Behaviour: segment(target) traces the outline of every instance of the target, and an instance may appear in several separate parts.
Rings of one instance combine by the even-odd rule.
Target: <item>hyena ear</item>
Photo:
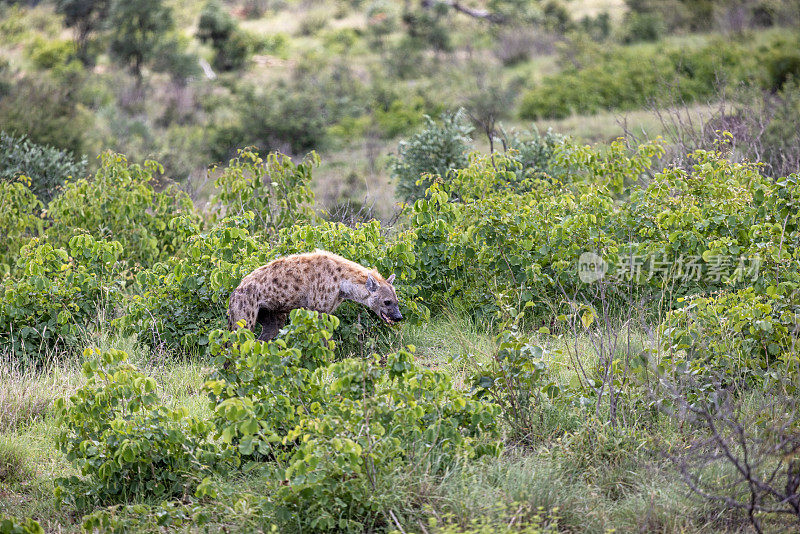
[[[370,292],[374,292],[378,289],[378,285],[376,280],[375,279],[372,274],[368,274],[368,276],[366,282],[366,287]]]
[[[393,281],[395,280],[395,274],[391,274],[386,280],[390,285],[393,285]]]

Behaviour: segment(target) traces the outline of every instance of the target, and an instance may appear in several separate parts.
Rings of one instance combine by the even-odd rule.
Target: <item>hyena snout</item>
[[[388,324],[393,324],[403,320],[403,317],[398,308],[394,308],[396,309],[391,309],[380,312],[381,319]]]

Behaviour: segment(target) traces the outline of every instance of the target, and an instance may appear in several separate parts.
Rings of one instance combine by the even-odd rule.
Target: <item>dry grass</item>
[[[541,133],[549,128],[558,133],[571,136],[581,142],[596,143],[607,143],[625,135],[626,130],[638,138],[647,139],[652,139],[667,132],[668,125],[663,124],[657,113],[651,110],[638,110],[627,112],[612,111],[599,113],[594,115],[575,115],[561,120],[543,120],[534,122]],[[693,104],[687,106],[683,112],[693,116],[696,124],[703,124],[702,119],[710,117],[717,106],[713,104]],[[528,128],[531,124],[518,122],[508,125],[517,128]]]
[[[10,431],[31,423],[44,416],[55,399],[66,396],[76,389],[80,382],[80,376],[77,369],[73,366],[63,365],[54,365],[51,371],[44,372],[22,369],[17,362],[6,359],[0,359],[0,432]]]

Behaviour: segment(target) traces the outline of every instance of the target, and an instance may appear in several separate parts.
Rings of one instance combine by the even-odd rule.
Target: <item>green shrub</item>
[[[138,333],[140,341],[154,349],[163,348],[202,354],[206,352],[210,331],[227,326],[226,313],[229,296],[244,276],[267,261],[268,256],[245,228],[252,225],[253,215],[227,218],[208,231],[188,238],[185,257],[173,257],[139,273],[135,285],[138,294],[129,301],[125,315],[118,320],[125,333]],[[193,226],[193,220],[177,219],[172,224]]]
[[[660,40],[667,30],[666,23],[662,15],[658,13],[640,13],[632,12],[627,15],[624,24],[622,40],[627,43],[642,41],[649,41],[654,42]]]
[[[23,366],[41,364],[51,350],[74,349],[83,341],[87,327],[96,319],[99,310],[110,309],[120,300],[119,285],[120,270],[117,262],[123,251],[122,246],[117,242],[97,241],[90,236],[78,235],[69,240],[68,251],[34,239],[21,249],[19,260],[22,270],[19,276],[5,282],[0,288],[0,342]]]
[[[0,79],[0,128],[11,136],[20,137],[25,136],[33,143],[43,146],[49,146],[66,151],[76,158],[81,158],[84,151],[86,142],[85,133],[91,130],[94,120],[93,116],[77,99],[83,85],[82,76],[68,75],[60,77],[54,74],[31,75],[16,79],[9,77],[7,90],[5,79]]]
[[[102,157],[101,167],[92,179],[81,179],[66,186],[62,194],[52,200],[48,207],[48,214],[52,222],[47,232],[49,241],[62,245],[77,233],[87,233],[98,239],[118,240],[128,255],[127,262],[130,267],[148,266],[155,262],[175,255],[184,248],[188,236],[197,231],[200,220],[189,197],[174,186],[170,186],[160,192],[154,191],[152,183],[164,169],[156,162],[148,161],[142,166],[129,163],[124,156],[107,152]],[[181,215],[185,216],[183,225],[171,225],[170,220]]]
[[[285,33],[272,33],[268,35],[262,35],[258,37],[253,37],[255,40],[255,53],[268,54],[282,58],[286,58],[288,52],[290,39]]]
[[[665,350],[669,355],[669,363],[680,371],[728,385],[759,387],[771,382],[783,383],[787,377],[797,377],[800,372],[800,360],[798,356],[800,341],[797,336],[797,321],[800,316],[800,304],[797,293],[786,293],[773,286],[768,289],[767,294],[759,294],[751,287],[742,290],[710,296],[697,295],[686,299],[681,307],[671,312],[660,327]]]
[[[70,40],[63,41],[55,40],[47,40],[38,38],[26,47],[26,53],[37,68],[42,69],[53,69],[57,67],[65,65],[71,60],[76,57],[77,52],[75,42]]]
[[[561,301],[565,290],[569,294],[586,289],[577,272],[580,256],[587,251],[600,254],[609,267],[605,277],[611,289],[666,295],[669,308],[677,297],[744,283],[763,290],[770,284],[798,282],[791,274],[797,261],[798,220],[794,215],[800,195],[795,176],[774,183],[760,174],[757,165],[729,163],[720,153],[699,151],[692,154],[692,165],[690,169],[669,168],[657,173],[651,168],[664,151],[660,142],[645,144],[630,150],[619,140],[603,151],[565,141],[556,146],[549,162],[551,176],[525,176],[513,155],[472,156],[469,164],[429,190],[427,198],[418,200],[405,211],[414,230],[414,252],[421,272],[419,298],[435,312],[454,305],[484,318],[492,318],[504,299],[518,305],[533,300],[532,314],[552,314],[548,304]],[[635,185],[647,176],[647,187]],[[617,200],[629,191],[629,201]]]
[[[416,47],[433,50],[439,52],[449,52],[453,50],[453,43],[450,29],[448,25],[447,16],[449,10],[444,4],[440,4],[431,9],[425,9],[421,8],[404,10],[402,17],[408,38]]]
[[[29,187],[42,202],[46,203],[61,190],[62,186],[67,182],[82,177],[86,171],[87,161],[85,157],[77,161],[67,152],[53,147],[37,145],[24,136],[18,137],[0,131],[0,181],[12,181],[22,174],[30,179]]]
[[[81,528],[83,532],[99,532],[119,534],[127,532],[139,532],[145,534],[154,534],[162,531],[166,528],[192,528],[205,527],[209,521],[211,515],[208,510],[208,504],[200,502],[164,501],[157,505],[143,504],[119,505],[97,510],[82,517]]]
[[[44,534],[44,530],[38,522],[30,518],[19,520],[13,517],[8,516],[4,513],[0,513],[0,533],[5,534]]]
[[[337,117],[328,108],[330,93],[324,94],[316,91],[317,84],[302,80],[297,86],[282,84],[266,87],[244,86],[235,102],[237,118],[230,124],[216,129],[211,144],[213,157],[218,160],[227,159],[243,146],[255,146],[260,152],[268,152],[277,150],[299,154],[321,147],[325,141],[326,126],[334,122]]]
[[[415,254],[420,258],[421,269],[428,268],[420,297],[431,300],[435,311],[447,306],[462,309],[484,320],[493,319],[501,307],[500,301],[525,302],[536,296],[533,312],[546,313],[551,300],[560,300],[561,288],[570,291],[580,283],[574,270],[579,257],[586,250],[598,250],[613,258],[618,248],[617,240],[607,227],[608,217],[613,211],[613,197],[607,188],[600,185],[579,183],[568,186],[539,179],[529,179],[525,186],[529,191],[520,195],[507,185],[515,183],[515,162],[496,154],[493,158],[475,158],[470,166],[457,172],[449,185],[437,185],[429,191],[430,198],[418,200],[408,213],[416,228]],[[483,194],[496,189],[496,194]]]
[[[243,329],[236,332],[216,331],[210,335],[210,348],[217,369],[209,378],[204,387],[210,397],[214,411],[213,422],[217,430],[217,438],[236,447],[237,453],[246,458],[278,458],[286,451],[286,445],[281,442],[287,434],[303,417],[297,406],[309,406],[320,401],[320,384],[311,378],[312,372],[333,362],[335,343],[329,339],[339,323],[337,318],[301,309],[292,311],[286,333],[280,338],[268,343],[256,341],[251,331]]]
[[[696,151],[693,155],[694,166],[688,171],[670,167],[658,174],[646,188],[635,190],[627,207],[621,213],[621,224],[631,232],[631,253],[655,261],[666,261],[672,268],[667,277],[656,280],[657,285],[668,281],[675,296],[682,296],[704,290],[722,288],[725,284],[746,282],[760,287],[764,285],[763,276],[769,276],[774,259],[769,256],[780,247],[773,227],[778,210],[768,210],[762,203],[771,198],[769,181],[758,172],[758,167],[748,163],[734,165],[715,152]],[[790,254],[795,247],[787,243],[785,251]]]
[[[522,97],[519,114],[523,119],[563,118],[573,114],[592,114],[604,110],[631,110],[641,108],[651,103],[691,102],[714,95],[719,82],[732,85],[752,79],[753,72],[764,67],[753,61],[752,54],[740,45],[723,40],[713,40],[704,46],[694,49],[659,48],[650,53],[622,48],[613,49],[586,63],[582,68],[571,66],[559,73],[547,77]]]
[[[530,131],[515,132],[511,135],[506,137],[505,141],[507,149],[514,149],[517,153],[509,156],[520,163],[524,175],[529,176],[541,173],[548,174],[552,172],[550,161],[554,154],[556,147],[565,142],[565,137],[549,129],[542,136],[534,124]]]
[[[222,205],[227,216],[239,216],[249,212],[256,214],[248,230],[254,235],[273,236],[282,229],[313,220],[314,214],[311,206],[314,200],[314,194],[310,187],[313,167],[319,165],[319,158],[313,151],[297,165],[289,157],[279,153],[269,153],[265,161],[252,149],[238,150],[238,156],[230,161],[228,166],[223,169],[214,183],[217,191],[210,201]]]
[[[17,256],[21,248],[29,239],[42,231],[43,223],[39,216],[42,205],[23,181],[27,177],[21,176],[17,181],[0,180],[0,206],[4,207],[0,215],[0,233],[5,237],[0,244],[0,279],[12,272],[17,264]]]
[[[375,121],[380,129],[382,137],[389,139],[405,133],[419,125],[423,120],[428,104],[422,96],[417,96],[409,101],[402,100],[398,98],[394,100],[384,107],[378,107],[375,111]]]
[[[560,393],[560,387],[552,380],[550,371],[544,357],[544,349],[531,343],[514,329],[502,331],[498,338],[498,350],[492,361],[487,365],[480,365],[472,380],[477,399],[488,397],[501,408],[501,414],[511,430],[513,439],[530,443],[545,437],[537,434],[541,415],[544,410],[544,399],[557,397]]]
[[[398,154],[392,165],[392,176],[396,183],[396,196],[405,201],[412,201],[423,197],[425,190],[430,186],[431,180],[425,175],[437,175],[445,178],[450,171],[467,166],[466,153],[471,142],[470,135],[472,128],[467,124],[464,111],[460,110],[455,113],[441,115],[441,126],[426,115],[427,128],[398,146]]]
[[[760,61],[766,66],[763,87],[773,92],[782,90],[787,83],[793,80],[800,83],[800,53],[797,48],[800,47],[800,40],[796,39],[780,40],[774,43],[760,54]]]
[[[333,356],[332,330],[339,324],[335,318],[303,310],[295,310],[285,337],[265,343],[255,341],[251,332],[243,329],[233,333],[221,331],[212,335],[215,362],[222,367],[205,386],[213,402],[218,436],[226,443],[234,444],[241,455],[267,458],[277,461],[279,486],[273,503],[278,518],[293,528],[318,530],[357,530],[387,524],[387,510],[401,502],[402,493],[391,489],[399,471],[412,468],[424,473],[438,473],[459,460],[499,454],[496,406],[469,398],[455,389],[448,375],[415,365],[411,352],[403,351],[386,356],[382,366],[377,355],[367,359],[351,359],[331,364]]]
[[[252,37],[241,29],[233,18],[216,0],[212,0],[206,4],[201,12],[198,24],[197,37],[203,42],[210,42],[216,52],[214,63],[215,67],[221,70],[228,71],[241,69],[245,64],[255,48],[255,43]]]
[[[56,479],[56,498],[83,510],[98,506],[150,498],[161,499],[186,495],[209,473],[219,457],[217,448],[206,439],[212,429],[211,424],[189,417],[186,408],[166,408],[158,395],[156,382],[128,362],[126,353],[113,349],[104,352],[88,348],[83,355],[88,359],[83,366],[86,384],[67,400],[59,398],[55,404],[61,430],[56,441],[66,458],[78,468],[84,478],[73,476]]]
[[[332,365],[323,371],[331,377],[322,391],[323,402],[306,417],[285,438],[299,441],[287,463],[285,476],[289,483],[277,490],[278,517],[293,523],[299,518],[301,527],[317,530],[361,531],[372,526],[390,524],[386,511],[401,505],[403,494],[394,486],[398,473],[411,469],[424,473],[438,473],[458,460],[498,454],[496,407],[470,399],[454,389],[447,374],[425,369],[415,364],[411,352],[402,351],[386,356],[386,366],[381,366],[377,357],[365,360],[348,360]]]
[[[320,11],[309,11],[300,23],[299,30],[300,35],[305,36],[310,36],[315,35],[322,30],[328,25],[329,16],[324,11],[318,10]]]

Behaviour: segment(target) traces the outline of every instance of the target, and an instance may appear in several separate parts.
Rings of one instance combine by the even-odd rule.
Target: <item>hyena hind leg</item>
[[[261,333],[258,337],[259,340],[266,341],[273,339],[287,322],[288,313],[284,312],[277,312],[263,308],[259,310],[257,322],[262,328]]]

